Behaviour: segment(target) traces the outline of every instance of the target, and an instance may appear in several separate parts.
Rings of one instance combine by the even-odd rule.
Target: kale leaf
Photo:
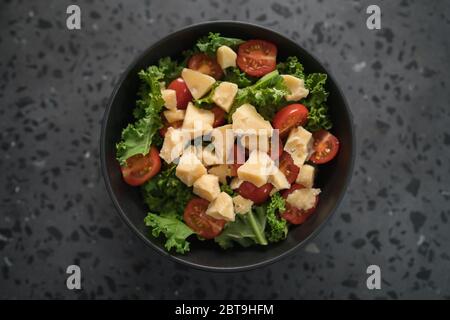
[[[277,242],[282,240],[286,238],[288,231],[286,220],[280,217],[279,218],[279,213],[285,212],[285,201],[278,192],[271,196],[270,202],[267,206],[266,210],[267,220],[267,226],[265,232],[267,238],[269,242]]]
[[[233,48],[235,48],[239,45],[245,41],[235,38],[222,37],[219,33],[212,33],[211,31],[208,35],[199,39],[195,47],[201,52],[205,53],[209,55],[215,55],[218,48],[224,45]]]

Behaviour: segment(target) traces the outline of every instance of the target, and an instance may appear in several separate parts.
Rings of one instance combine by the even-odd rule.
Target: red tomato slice
[[[251,76],[260,77],[276,69],[276,63],[277,49],[275,45],[267,41],[261,40],[250,40],[240,45],[238,51],[237,64],[242,71]]]
[[[304,223],[307,219],[310,216],[314,213],[319,200],[319,196],[316,196],[316,200],[314,206],[307,210],[301,210],[293,206],[286,202],[286,210],[280,216],[291,223],[296,225]],[[293,184],[290,189],[283,191],[281,195],[285,199],[287,199],[288,195],[296,190],[304,188],[304,186],[300,184]]]
[[[169,124],[168,122],[164,120],[164,126],[160,129],[159,130],[160,135],[164,138],[166,134],[169,127],[178,128],[180,128],[182,126],[183,122],[183,120],[180,120]]]
[[[291,129],[298,126],[302,126],[306,124],[308,116],[308,110],[304,105],[300,104],[293,104],[286,106],[281,109],[276,113],[272,122],[274,129],[278,129],[280,137],[286,137],[289,133]]]
[[[225,111],[221,108],[217,106],[215,106],[209,111],[212,111],[214,114],[214,120],[213,127],[217,127],[221,126],[225,124]]]
[[[286,178],[290,184],[294,183],[299,173],[300,169],[299,167],[295,165],[293,160],[290,154],[286,152],[283,152],[281,156],[279,164],[279,168],[286,177]]]
[[[226,220],[216,219],[206,214],[209,203],[207,200],[200,198],[192,198],[189,202],[185,208],[183,218],[187,225],[196,233],[200,236],[206,239],[210,239],[214,238],[220,234],[226,222]]]
[[[246,161],[246,149],[240,145],[236,144],[234,146],[234,163],[230,165],[230,174],[231,176],[236,177],[238,168]]]
[[[265,202],[270,196],[270,192],[272,191],[273,187],[274,186],[270,183],[264,184],[264,185],[258,188],[253,184],[247,181],[245,181],[239,186],[238,191],[238,193],[243,197],[251,200],[256,204],[261,204]]]
[[[326,163],[330,161],[337,155],[339,148],[339,140],[334,135],[329,132],[325,130],[319,130],[321,131],[314,132],[313,135],[314,142],[313,145],[314,152],[311,156],[309,160],[316,164],[322,164]]]
[[[169,84],[168,89],[174,90],[176,91],[177,107],[179,109],[186,109],[188,104],[193,98],[185,82],[182,78],[178,78],[174,80]]]
[[[223,77],[223,72],[220,66],[217,62],[215,58],[209,56],[203,53],[193,55],[188,62],[188,69],[192,69],[211,76],[218,80]]]
[[[146,156],[140,154],[133,156],[126,160],[126,165],[121,167],[122,174],[125,182],[130,185],[135,186],[141,185],[150,179],[154,176],[160,171],[161,167],[161,162],[158,151],[155,147],[151,147],[149,152]]]

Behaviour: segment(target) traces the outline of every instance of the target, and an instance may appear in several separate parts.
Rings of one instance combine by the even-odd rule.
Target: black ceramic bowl
[[[143,241],[159,252],[189,266],[215,271],[237,271],[254,268],[273,262],[296,250],[317,233],[336,209],[345,191],[350,179],[354,155],[354,142],[351,115],[344,98],[335,81],[328,71],[310,54],[297,44],[280,34],[259,26],[240,22],[220,21],[202,23],[188,27],[167,36],[151,46],[132,62],[119,81],[113,93],[106,110],[103,122],[101,140],[101,163],[106,186],[119,213],[124,220]],[[274,43],[278,49],[278,60],[282,61],[289,56],[296,55],[304,65],[306,72],[322,72],[328,74],[327,88],[330,93],[328,101],[332,119],[334,125],[332,131],[339,139],[341,144],[338,156],[331,163],[321,166],[317,179],[317,186],[322,189],[320,201],[315,214],[303,225],[292,227],[286,240],[263,247],[257,246],[246,248],[235,247],[225,251],[212,241],[200,241],[192,237],[191,250],[188,254],[182,255],[166,252],[163,239],[151,237],[150,231],[143,223],[147,210],[138,188],[128,186],[122,179],[119,165],[115,158],[115,144],[119,141],[122,129],[132,120],[132,109],[135,103],[139,82],[138,71],[157,62],[159,58],[167,56],[178,58],[183,50],[191,49],[198,38],[211,32],[219,32],[225,36],[247,39],[264,39]]]

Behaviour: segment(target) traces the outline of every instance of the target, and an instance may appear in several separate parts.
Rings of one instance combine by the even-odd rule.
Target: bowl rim
[[[144,241],[148,247],[149,246],[160,254],[171,259],[171,260],[199,270],[213,272],[238,272],[256,269],[272,264],[290,255],[305,245],[318,235],[334,214],[345,196],[347,190],[352,178],[355,160],[356,148],[353,117],[346,98],[334,77],[330,72],[320,61],[317,57],[308,50],[304,49],[301,45],[279,32],[257,24],[243,21],[225,20],[211,20],[193,24],[180,28],[161,37],[156,41],[152,43],[136,56],[119,77],[108,100],[101,124],[100,145],[100,164],[104,182],[109,195],[119,215],[122,219],[133,231],[136,236]],[[333,207],[322,223],[316,228],[305,239],[294,246],[278,255],[256,263],[233,267],[220,267],[203,265],[185,260],[182,256],[172,254],[154,244],[151,240],[144,235],[135,227],[122,208],[113,191],[107,169],[105,151],[106,142],[105,138],[106,134],[106,124],[109,118],[113,102],[124,81],[133,68],[150,52],[162,42],[190,30],[214,24],[224,24],[245,26],[250,28],[254,28],[269,32],[294,44],[309,54],[309,56],[319,63],[326,73],[328,77],[334,83],[338,93],[341,97],[350,122],[350,142],[351,146],[350,157],[350,165],[340,194]]]

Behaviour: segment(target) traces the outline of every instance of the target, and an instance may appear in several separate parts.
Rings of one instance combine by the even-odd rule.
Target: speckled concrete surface
[[[8,1],[0,3],[0,270],[0,298],[263,298],[392,298],[450,298],[450,169],[450,81],[450,2],[444,1],[182,1],[155,1],[77,1],[82,11],[82,31],[68,31],[65,27],[67,1]],[[105,189],[99,169],[99,140],[100,124],[106,102],[118,77],[134,57],[151,43],[177,29],[196,22],[216,19],[229,19],[255,22],[283,33],[304,46],[328,66],[341,85],[353,111],[357,135],[357,157],[353,180],[343,203],[332,220],[306,248],[276,264],[258,270],[234,274],[215,274],[190,269],[167,260],[145,246],[118,217]],[[82,291],[68,291],[65,286],[65,267],[74,262],[82,267]],[[382,30],[372,32],[365,27],[365,8],[374,2],[382,8]],[[382,271],[382,290],[369,291],[366,287],[366,266],[378,264]]]

